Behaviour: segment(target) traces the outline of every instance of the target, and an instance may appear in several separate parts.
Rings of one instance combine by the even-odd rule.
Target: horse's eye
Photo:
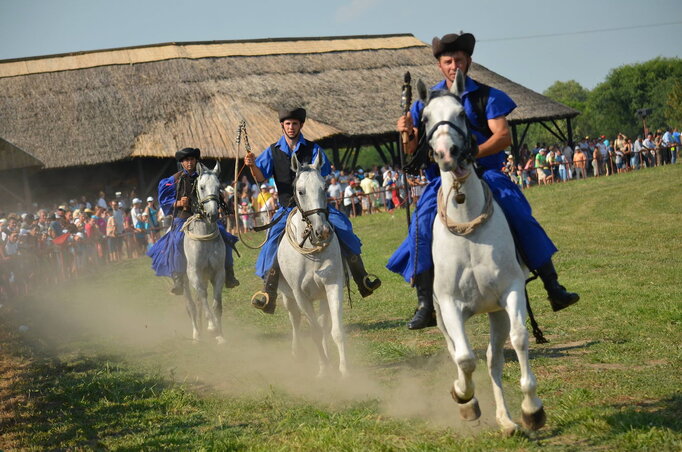
[[[302,190],[300,190],[299,189],[298,194],[302,196],[303,194],[304,196],[304,191]]]

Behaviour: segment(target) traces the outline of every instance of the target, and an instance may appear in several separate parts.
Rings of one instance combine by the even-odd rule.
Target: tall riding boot
[[[418,306],[413,317],[407,325],[409,330],[416,330],[437,325],[433,302],[433,280],[434,278],[433,269],[430,269],[415,276],[415,287],[417,292]]]
[[[233,265],[226,265],[225,268],[225,287],[228,288],[234,288],[240,285],[240,282],[235,278],[234,269]]]
[[[172,274],[173,286],[170,292],[176,295],[182,295],[184,292],[184,274],[178,273],[174,273]]]
[[[558,280],[558,276],[551,259],[536,270],[543,283],[548,295],[548,299],[554,312],[559,311],[577,302],[581,297],[576,293],[568,292],[565,287],[559,284]]]
[[[371,279],[365,269],[364,264],[360,256],[353,254],[348,257],[347,262],[352,276],[358,287],[359,292],[363,298],[370,295],[381,286],[382,283],[380,279],[373,275],[374,279]]]
[[[256,292],[251,299],[252,304],[255,308],[260,309],[265,313],[270,314],[275,313],[278,283],[280,272],[279,267],[276,261],[272,268],[267,273],[264,283],[264,290]]]

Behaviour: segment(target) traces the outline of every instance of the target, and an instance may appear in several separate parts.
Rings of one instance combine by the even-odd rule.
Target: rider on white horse
[[[274,221],[269,231],[267,240],[261,250],[256,263],[256,273],[260,278],[265,278],[264,291],[257,292],[252,299],[252,305],[271,315],[275,311],[279,270],[276,259],[279,242],[285,229],[287,213],[292,210],[294,173],[291,169],[291,157],[295,153],[300,164],[311,163],[318,154],[324,159],[320,171],[323,178],[331,172],[331,165],[325,153],[316,143],[306,140],[301,132],[306,118],[306,111],[302,108],[280,110],[279,119],[284,135],[264,151],[256,158],[251,152],[245,156],[245,165],[249,167],[254,178],[260,183],[273,176],[277,188],[281,207],[274,215]],[[370,296],[382,283],[378,278],[370,278],[364,267],[361,257],[361,241],[353,232],[351,223],[345,215],[330,206],[328,220],[335,230],[352,276],[362,297]]]
[[[174,284],[171,293],[182,296],[184,288],[184,277],[187,265],[184,253],[183,243],[184,235],[182,228],[187,219],[193,215],[198,207],[195,185],[198,174],[196,170],[200,157],[200,150],[196,148],[185,148],[176,152],[176,160],[182,165],[182,170],[167,178],[161,180],[158,185],[158,197],[160,206],[165,215],[173,215],[173,223],[170,231],[154,244],[147,254],[152,260],[152,267],[155,271],[157,276],[171,276]],[[229,289],[238,286],[239,282],[234,275],[232,250],[238,238],[226,231],[223,225],[219,223],[218,228],[226,246],[225,269],[226,274],[225,285]]]
[[[503,92],[475,81],[467,76],[462,100],[472,132],[478,144],[477,165],[482,174],[481,178],[489,185],[495,200],[504,212],[517,245],[517,250],[528,267],[538,273],[544,284],[552,309],[557,312],[580,300],[578,294],[569,292],[559,284],[557,274],[552,262],[552,255],[558,250],[532,214],[530,205],[519,189],[501,170],[506,156],[503,150],[512,144],[506,117],[517,105]],[[391,257],[387,265],[388,269],[401,275],[417,289],[418,307],[413,318],[408,324],[408,329],[419,329],[435,325],[433,302],[433,261],[431,251],[433,223],[437,212],[437,195],[441,182],[437,165],[429,162],[425,152],[418,152],[414,159],[424,161],[429,182],[418,202],[410,226],[408,236]],[[472,34],[465,33],[461,35],[447,34],[441,39],[434,37],[432,44],[432,50],[445,79],[434,86],[433,90],[450,89],[458,69],[467,74],[476,40]],[[417,100],[412,106],[410,112],[398,120],[397,130],[408,134],[410,141],[406,150],[411,155],[417,148],[424,102]]]

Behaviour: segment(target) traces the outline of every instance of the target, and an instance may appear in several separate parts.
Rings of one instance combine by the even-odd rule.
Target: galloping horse
[[[187,219],[183,227],[185,233],[183,245],[187,263],[187,276],[191,285],[195,289],[199,303],[195,304],[190,291],[189,285],[185,284],[184,292],[187,309],[191,319],[193,328],[193,340],[198,341],[200,337],[202,310],[206,313],[207,330],[215,334],[216,341],[221,345],[225,342],[222,332],[222,302],[221,295],[225,280],[225,245],[219,231],[217,223],[219,214],[220,184],[218,177],[220,173],[220,166],[217,161],[214,169],[210,170],[201,163],[197,165],[198,176],[195,186],[198,209],[198,213]],[[208,281],[213,285],[213,304],[209,306],[207,298]]]
[[[343,291],[345,283],[344,264],[338,240],[328,221],[328,211],[324,180],[320,174],[322,160],[318,154],[312,164],[300,164],[294,154],[291,161],[291,168],[296,174],[293,186],[296,205],[287,218],[285,234],[278,249],[277,257],[281,272],[279,288],[293,328],[292,353],[296,358],[300,353],[300,328],[301,312],[305,314],[311,329],[311,334],[319,353],[319,377],[324,375],[331,369],[327,345],[330,334],[336,344],[339,357],[339,370],[342,376],[347,376],[347,370],[344,335],[342,324],[342,313]],[[319,300],[320,326],[313,304],[314,300]]]
[[[472,377],[476,364],[476,358],[467,339],[464,322],[474,314],[488,313],[490,327],[490,340],[487,352],[487,362],[496,404],[496,421],[507,434],[515,433],[520,427],[511,420],[502,389],[503,348],[508,336],[517,355],[521,371],[522,409],[522,423],[525,428],[535,430],[543,426],[546,418],[543,405],[536,393],[536,379],[530,367],[528,348],[528,333],[525,326],[526,312],[524,288],[528,269],[518,260],[513,238],[503,212],[494,200],[488,186],[476,175],[473,164],[477,149],[475,141],[471,136],[461,98],[464,89],[465,77],[459,70],[451,90],[428,92],[421,80],[418,87],[420,97],[424,101],[423,122],[426,139],[440,168],[442,183],[438,200],[438,220],[434,221],[432,250],[434,261],[434,299],[438,325],[445,338],[449,352],[458,370],[458,375],[450,392],[460,408],[460,415],[467,420],[476,420],[481,414],[474,392]]]

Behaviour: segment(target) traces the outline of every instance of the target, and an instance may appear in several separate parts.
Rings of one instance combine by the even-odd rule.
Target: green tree
[[[682,127],[682,84],[679,80],[674,82],[667,98],[664,114],[669,126],[678,128]]]
[[[682,59],[676,58],[657,58],[644,63],[622,66],[611,71],[604,82],[600,84],[591,92],[586,104],[585,113],[593,128],[600,133],[612,137],[621,131],[629,136],[635,136],[641,132],[641,122],[635,115],[636,110],[642,108],[652,108],[652,113],[647,119],[648,126],[653,130],[667,125],[668,100],[676,83],[682,79]]]

